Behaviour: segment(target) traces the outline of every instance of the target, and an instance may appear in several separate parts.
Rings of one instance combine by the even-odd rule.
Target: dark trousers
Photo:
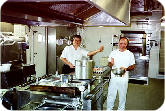
[[[68,74],[72,72],[75,72],[75,68],[70,68],[68,65],[64,64],[62,68],[62,74]]]

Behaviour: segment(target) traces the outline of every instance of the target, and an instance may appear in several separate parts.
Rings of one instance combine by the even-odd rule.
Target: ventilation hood
[[[49,26],[53,26],[64,25],[73,24],[87,26],[125,26],[129,25],[130,21],[130,0],[18,0],[8,0],[2,5],[1,10],[1,22],[17,23],[22,24],[30,25]]]

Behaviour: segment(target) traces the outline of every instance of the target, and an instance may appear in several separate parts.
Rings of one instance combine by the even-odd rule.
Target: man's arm
[[[135,68],[135,64],[132,65],[127,68],[126,67],[126,71],[130,71],[134,69]]]
[[[135,64],[132,65],[127,68],[123,67],[121,67],[121,68],[126,71],[130,71],[134,69],[135,68]]]
[[[75,68],[72,63],[71,63],[65,58],[60,57],[61,60],[66,64],[70,66],[70,68]]]
[[[104,47],[102,46],[100,46],[100,48],[94,51],[89,52],[87,55],[90,56],[94,55],[99,52],[103,51]]]

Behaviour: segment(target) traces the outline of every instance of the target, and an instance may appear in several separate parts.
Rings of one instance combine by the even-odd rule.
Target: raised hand
[[[104,50],[104,46],[100,46],[99,50],[98,48],[99,52],[102,52]]]

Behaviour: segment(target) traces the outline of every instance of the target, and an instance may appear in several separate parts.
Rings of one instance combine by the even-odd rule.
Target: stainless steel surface
[[[99,24],[102,25],[129,25],[130,23],[130,0],[91,0],[91,2],[92,2],[100,9],[102,10],[96,15],[93,15],[96,17],[94,17],[90,20],[88,21],[90,22],[86,24],[93,25]],[[110,15],[112,16],[109,16]]]
[[[115,19],[111,16],[110,16],[106,13],[102,11],[99,12],[92,16],[87,19],[84,24],[86,26],[124,26],[127,25],[122,22],[116,19]]]
[[[89,92],[84,98],[84,106],[86,110],[103,110],[104,98],[105,98],[104,96],[106,95],[104,91],[107,89],[105,89],[109,82],[108,81],[110,80],[106,79],[104,80],[103,78],[100,83],[98,79],[99,84],[98,82],[94,89]]]
[[[90,100],[94,99],[94,98],[101,89],[102,88],[108,83],[108,80],[104,80],[106,81],[103,81],[96,86],[92,91],[87,94],[85,98],[88,99],[92,99]],[[99,96],[100,96],[100,95],[99,94]]]
[[[45,92],[39,91],[30,91],[26,90],[18,91],[17,89],[18,95],[16,92],[15,94],[20,96],[14,96],[19,98],[17,99],[15,98],[16,101],[19,101],[18,108],[17,106],[13,106],[17,109],[24,110],[46,110],[52,109],[51,110],[86,110],[86,107],[83,107],[83,103],[84,105],[86,101],[84,101],[84,96],[88,93],[84,92],[87,91],[90,92],[86,89],[89,83],[90,85],[95,84],[93,83],[94,81],[101,83],[96,79],[95,79],[91,81],[89,80],[74,80],[67,83],[73,85],[70,87],[78,87],[80,91],[82,89],[82,85],[84,89],[85,88],[85,91],[84,90],[82,92],[83,98],[80,99],[80,95],[76,95],[76,96],[71,95],[69,96],[65,94],[55,93],[51,91],[52,92],[48,92],[44,91]],[[51,81],[55,81],[55,80],[59,81],[60,77],[59,79],[55,78],[54,77],[56,76],[53,76],[45,78],[45,81],[51,83]],[[13,98],[9,97],[11,101],[11,99]],[[54,80],[52,79],[53,77],[54,79]],[[40,80],[39,83],[41,82]],[[101,89],[100,91],[102,91]],[[100,92],[99,94],[101,94]],[[61,84],[62,86],[62,83]]]
[[[122,68],[113,68],[112,71],[113,74],[122,76],[125,72]]]
[[[30,92],[26,91],[18,91],[14,89],[12,89],[8,91],[3,95],[2,100],[2,104],[3,104],[5,108],[10,109],[12,108],[14,110],[18,110],[19,109],[24,105],[30,102],[31,98],[30,97]]]
[[[45,79],[41,79],[37,84],[35,83],[36,84],[31,84],[30,86],[30,90],[33,91],[51,92],[55,93],[56,94],[64,94],[69,95],[73,97],[74,96],[79,96],[82,91],[82,89],[84,89],[83,91],[87,89],[88,85],[89,82],[87,81],[75,80],[69,81],[65,82],[67,81],[61,81],[60,79],[60,75],[58,78],[53,76]],[[65,75],[63,76],[67,77],[69,76]]]
[[[85,110],[103,110],[103,105],[105,101],[105,100],[107,97],[107,87],[109,82],[110,74],[110,68],[108,67],[106,71],[104,73],[100,74],[95,74],[93,75],[97,77],[96,78],[94,82],[92,83],[90,87],[91,87],[90,91],[86,95],[84,98],[84,102],[83,106]]]
[[[13,2],[16,0],[8,0],[2,7],[2,21],[14,23],[18,23],[30,25],[37,25],[56,26],[61,25],[76,24],[80,25],[84,24],[87,26],[92,25],[116,25],[114,24],[123,25],[128,25],[130,20],[129,16],[130,4],[129,0],[120,0],[120,2],[115,0],[39,0],[39,3],[34,0],[30,0],[31,2],[26,1],[28,0],[20,0],[16,2]],[[105,20],[109,22],[107,22],[99,21],[100,17],[96,18],[96,13],[98,17],[99,15],[108,18]],[[98,12],[105,13],[103,14],[97,14]],[[88,21],[88,18],[90,18],[90,21]],[[43,13],[38,13],[38,12],[42,12]],[[91,16],[95,15],[92,18]],[[94,22],[93,23],[93,19],[94,17]],[[96,23],[99,22],[101,23]],[[111,23],[112,20],[112,24]]]
[[[87,64],[82,65],[82,79],[92,79],[93,71],[93,60],[89,60],[85,63]]]
[[[82,64],[80,60],[76,60],[75,63],[75,75],[77,79],[80,78],[81,78],[82,72],[82,67],[81,69]]]
[[[80,60],[76,61],[75,71],[76,79],[92,79],[93,69],[93,60],[89,60],[83,59],[84,60]]]
[[[12,40],[5,40],[5,38],[1,38],[4,39],[1,43],[0,46],[1,50],[0,48],[1,52],[1,64],[8,63],[9,61],[18,60],[18,62],[21,58],[21,54],[25,55],[24,54],[26,53],[22,52],[20,51],[22,51],[22,47],[21,44]],[[26,56],[22,59],[25,61],[26,57]],[[9,55],[11,56],[6,56]]]
[[[48,74],[53,74],[51,73],[55,74],[56,72],[56,28],[54,28],[48,27],[48,47],[47,45],[48,49],[47,47],[48,51],[47,54],[48,52]]]
[[[57,109],[58,108],[61,108],[58,110],[65,108],[66,108],[67,110],[68,106],[71,106],[71,108],[75,109],[81,105],[79,98],[74,98],[59,96],[57,96],[53,93],[38,92],[25,90],[21,91],[15,90],[17,91],[8,91],[3,95],[2,100],[3,100],[2,102],[5,107],[6,108],[10,110],[12,108],[14,110],[33,110],[38,109],[42,110],[46,107],[52,108],[53,107]],[[66,105],[67,107],[65,107]],[[59,106],[60,104],[60,107]]]
[[[65,74],[60,74],[60,81],[64,83],[67,83],[72,81],[73,79],[73,75]]]
[[[36,108],[36,109],[42,110],[46,108],[47,110],[48,108],[54,110],[52,109],[57,110],[70,110],[68,109],[73,110],[77,110],[79,108],[80,110],[81,106],[80,99],[78,98],[71,98],[67,97],[57,96],[55,98],[55,95],[52,99],[52,97],[44,98],[42,101],[41,105],[38,105],[40,106]]]

